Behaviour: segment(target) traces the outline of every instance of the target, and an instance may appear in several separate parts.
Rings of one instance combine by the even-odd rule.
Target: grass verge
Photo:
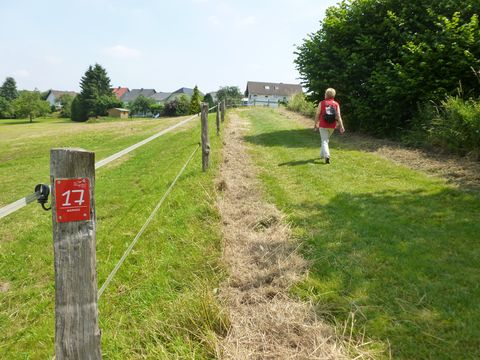
[[[354,335],[362,337],[363,331],[372,341],[371,348],[381,352],[378,358],[413,359],[476,359],[480,357],[480,294],[478,265],[480,258],[480,222],[480,195],[478,191],[465,191],[446,185],[444,180],[432,178],[374,155],[360,151],[335,141],[336,133],[331,141],[332,165],[326,165],[319,161],[319,135],[271,110],[253,109],[240,113],[252,123],[250,134],[245,139],[250,143],[253,156],[259,166],[266,193],[277,206],[287,214],[294,227],[294,233],[302,242],[304,255],[311,263],[307,278],[293,289],[294,294],[316,304],[318,313],[340,326],[355,319]]]
[[[212,125],[210,132],[212,150],[210,172],[202,173],[199,151],[101,298],[99,304],[103,356],[108,359],[173,358],[208,359],[216,356],[215,337],[226,330],[228,319],[213,294],[224,273],[219,262],[221,237],[213,181],[219,170],[221,138],[216,136]],[[0,359],[44,359],[53,355],[54,328],[54,279],[50,213],[46,213],[35,203],[1,220],[0,237]],[[97,171],[96,178],[97,240],[97,265],[98,281],[101,285],[200,140],[199,121],[195,123],[165,135]],[[54,121],[17,125],[2,125],[1,174],[0,181],[7,193],[2,192],[2,203],[9,202],[30,192],[31,185],[41,181],[48,181],[48,153],[50,147],[79,146],[96,151],[97,160],[116,152],[180,120],[161,119],[87,124],[66,123]]]

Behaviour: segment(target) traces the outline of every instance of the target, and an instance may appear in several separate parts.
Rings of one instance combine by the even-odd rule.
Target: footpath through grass
[[[365,329],[366,336],[373,340],[372,348],[382,351],[381,358],[405,359],[480,359],[480,193],[453,188],[443,181],[392,163],[375,155],[356,150],[340,141],[339,135],[335,134],[331,142],[332,164],[327,166],[318,160],[320,141],[317,134],[271,110],[253,109],[239,113],[253,124],[246,140],[250,143],[255,160],[259,166],[267,194],[278,207],[287,214],[294,227],[294,234],[301,240],[304,256],[312,262],[308,277],[293,290],[296,295],[316,303],[318,313],[340,326],[355,317],[354,333],[358,336]]]
[[[214,116],[210,116],[211,168],[205,175],[201,170],[201,155],[199,151],[99,301],[102,350],[105,359],[167,358],[196,359],[213,358],[215,353],[215,333],[225,332],[227,320],[212,294],[224,274],[219,263],[221,239],[218,214],[215,205],[214,179],[219,169],[221,140],[214,132]],[[42,210],[38,204],[32,204],[1,220],[0,231],[0,359],[48,359],[53,355],[54,329],[54,280],[51,214]],[[96,176],[97,244],[97,267],[99,288],[104,281],[200,140],[199,119],[163,136],[98,170]],[[2,187],[0,204],[5,204],[31,192],[36,182],[48,182],[50,147],[79,146],[96,151],[97,161],[181,120],[177,119],[148,120],[79,124],[50,121],[31,124],[1,124],[0,129],[0,183]]]

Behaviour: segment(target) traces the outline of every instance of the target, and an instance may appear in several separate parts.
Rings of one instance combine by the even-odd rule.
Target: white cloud
[[[116,46],[109,47],[104,49],[105,53],[113,57],[119,58],[130,59],[135,59],[141,57],[141,53],[139,50],[132,48],[127,47],[123,45],[114,45]]]

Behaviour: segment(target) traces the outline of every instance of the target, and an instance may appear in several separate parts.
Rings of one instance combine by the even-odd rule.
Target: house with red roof
[[[125,87],[120,87],[120,86],[116,88],[111,89],[113,90],[112,91],[118,100],[120,100],[125,94],[129,92],[129,89]]]

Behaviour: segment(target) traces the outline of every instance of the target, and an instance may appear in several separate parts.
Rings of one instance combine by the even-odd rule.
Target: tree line
[[[110,79],[105,68],[98,64],[89,67],[80,81],[81,92],[75,97],[68,94],[62,95],[59,100],[61,107],[59,116],[82,122],[94,117],[106,116],[109,109],[117,107],[124,107],[121,101],[113,94]],[[17,91],[15,79],[8,77],[0,89],[0,118],[16,118],[29,117],[31,121],[36,117],[45,115],[55,110],[46,100],[47,93],[41,93],[37,91]],[[206,102],[210,107],[214,106],[214,100],[210,94],[202,95],[196,85],[190,98],[183,94],[163,104],[142,95],[136,98],[133,102],[126,105],[134,115],[178,116],[199,113],[201,109],[201,102]],[[237,86],[226,86],[220,88],[215,95],[218,101],[225,100],[229,103],[238,103],[243,96]]]
[[[310,100],[317,102],[322,99],[325,89],[329,87],[336,88],[349,128],[380,136],[401,137],[414,132],[426,138],[448,139],[460,129],[463,138],[480,151],[480,123],[480,116],[475,116],[470,110],[468,119],[451,113],[458,104],[471,108],[480,95],[480,32],[479,21],[480,1],[428,0],[407,1],[397,0],[352,0],[342,2],[328,9],[318,31],[309,35],[295,51],[295,63]]]

